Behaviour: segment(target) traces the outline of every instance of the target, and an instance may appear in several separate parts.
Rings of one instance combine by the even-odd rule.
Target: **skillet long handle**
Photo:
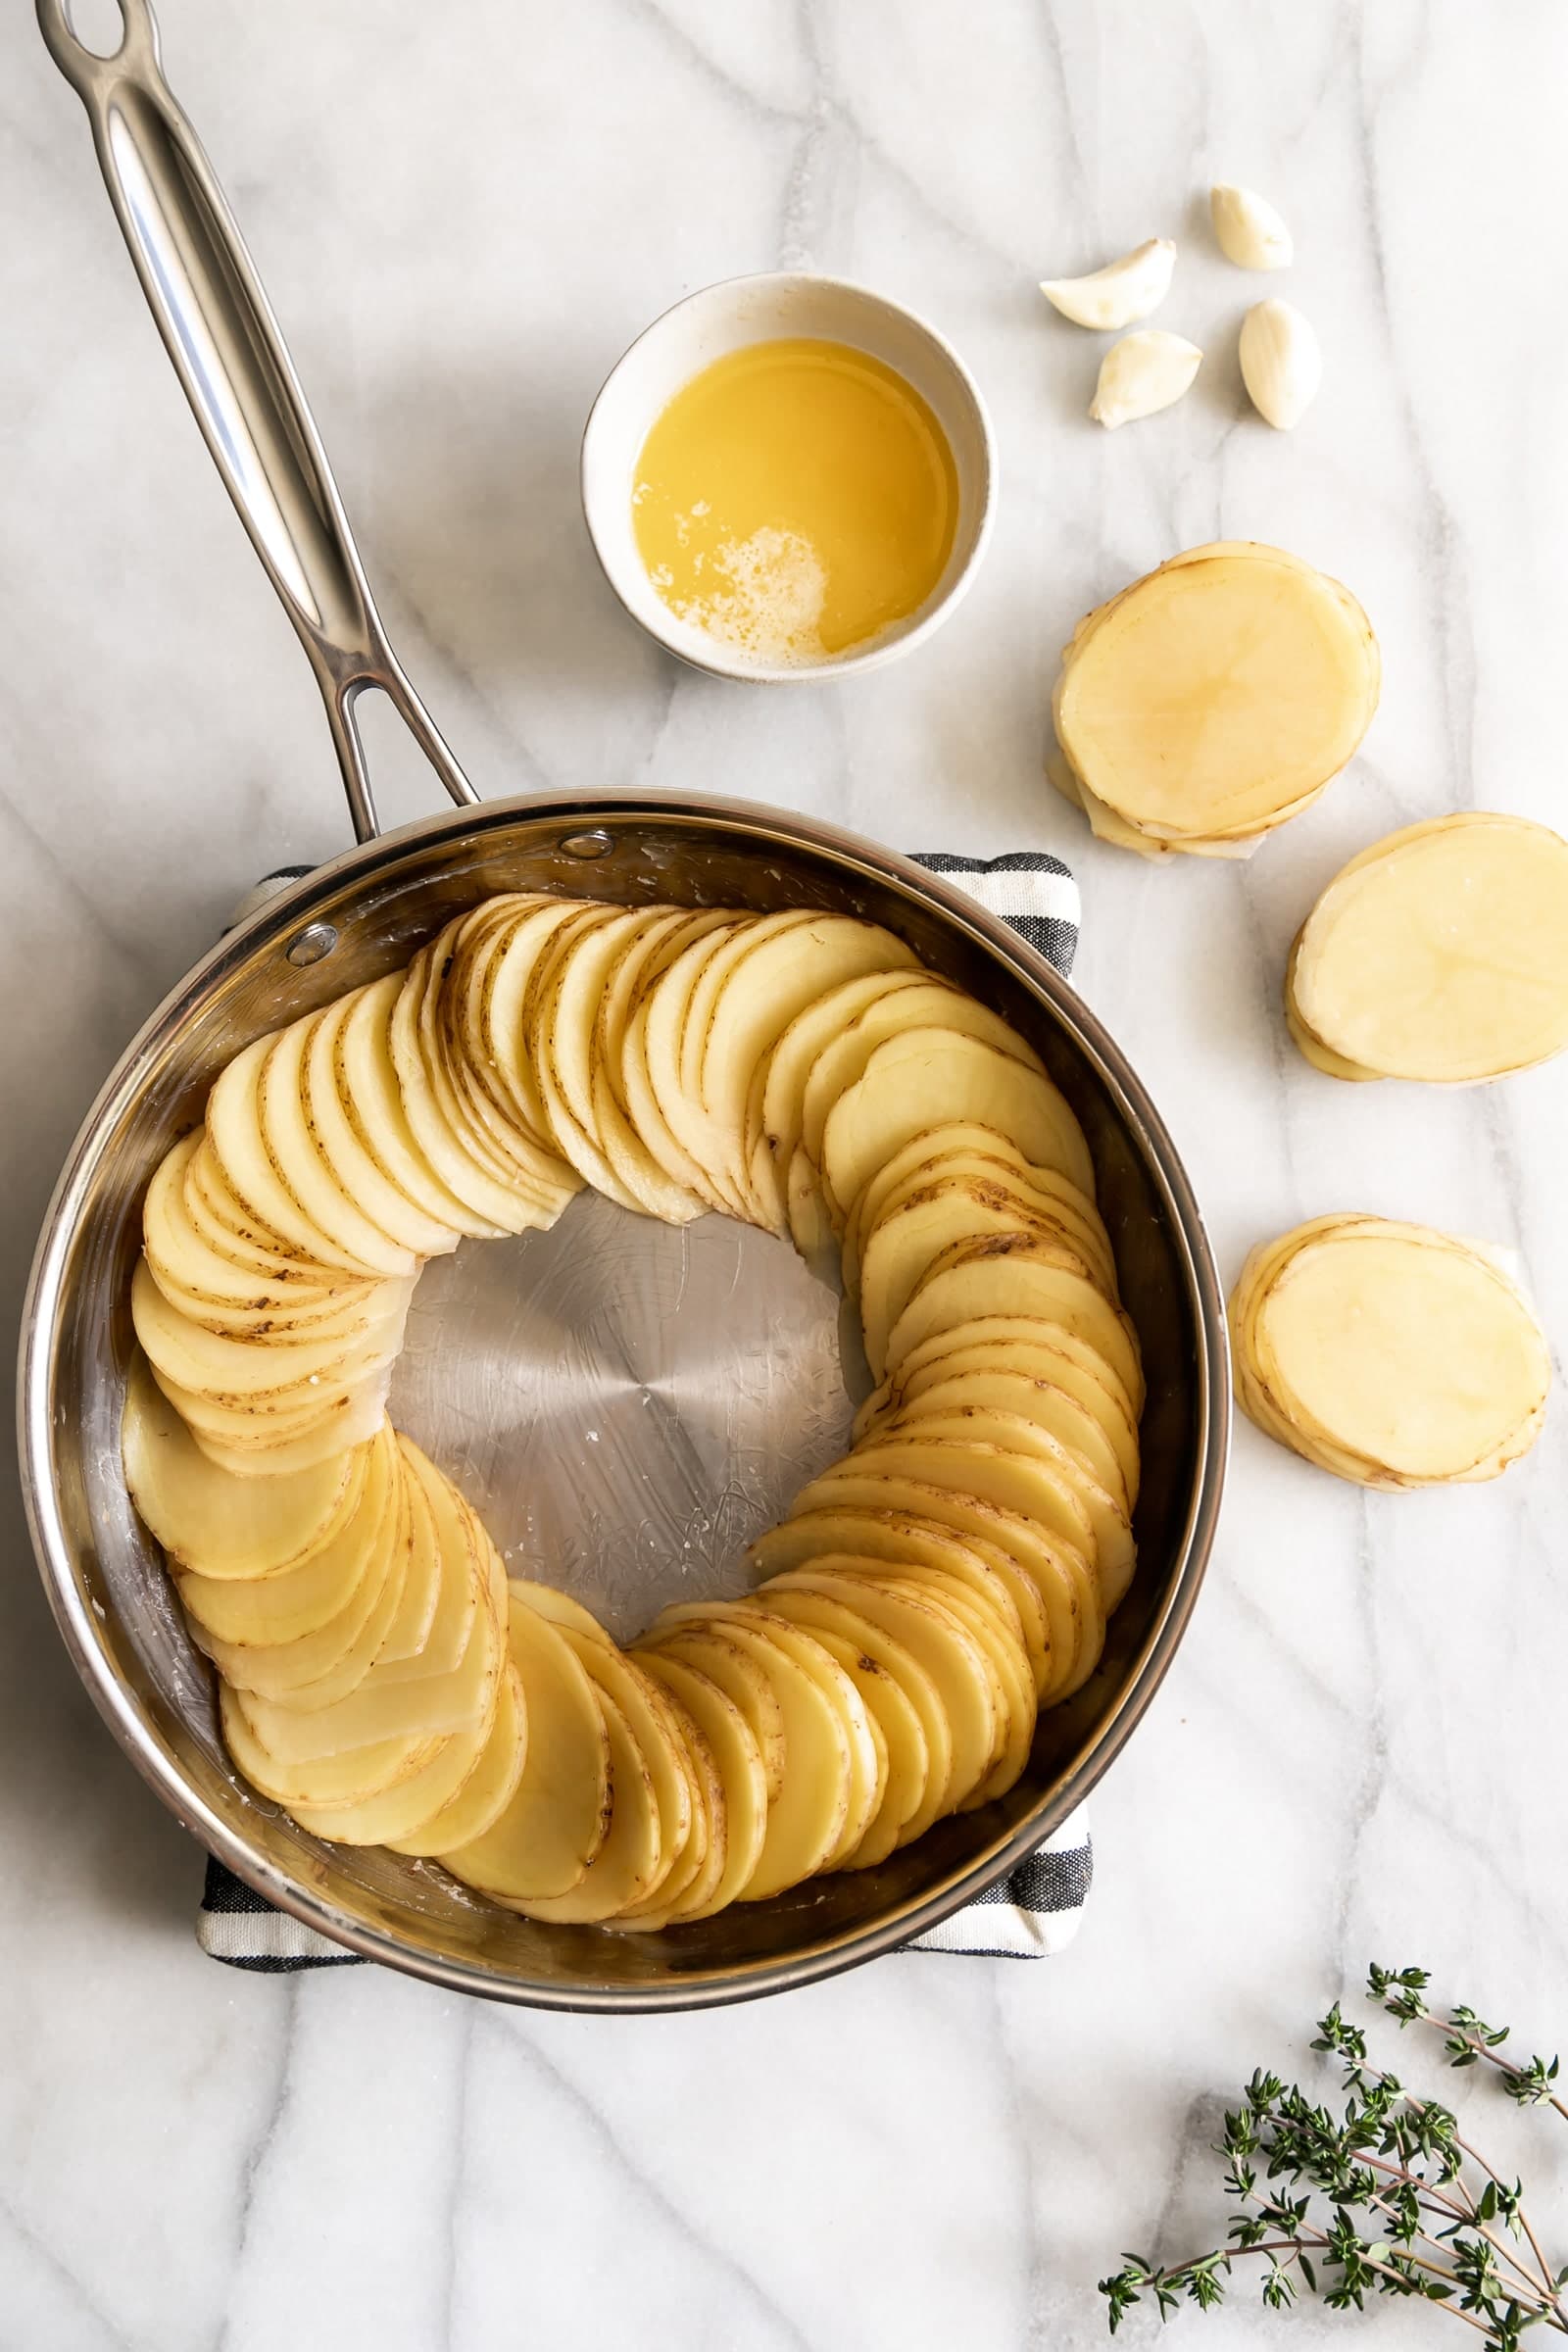
[[[38,21],[52,57],[86,108],[103,176],[146,296],[216,465],[311,661],[323,696],[358,839],[372,839],[379,828],[353,705],[365,687],[379,687],[394,703],[454,802],[472,805],[478,798],[419,700],[387,641],[319,435],[270,303],[212,168],[163,74],[157,25],[148,0],[118,0],[124,35],[113,56],[97,56],[73,33],[66,0],[37,0]]]

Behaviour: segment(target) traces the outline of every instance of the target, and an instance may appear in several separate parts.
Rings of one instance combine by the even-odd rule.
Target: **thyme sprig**
[[[1369,2295],[1420,2298],[1482,2334],[1491,2352],[1519,2352],[1526,2331],[1540,2327],[1568,2336],[1568,2266],[1549,2263],[1523,2203],[1522,2183],[1506,2178],[1460,2133],[1456,2117],[1439,2101],[1418,2094],[1371,2060],[1365,2034],[1334,2003],[1310,2046],[1338,2059],[1349,2095],[1340,2116],[1273,2074],[1256,2071],[1222,2128],[1223,2188],[1241,2207],[1223,2246],[1172,2267],[1128,2252],[1120,2271],[1101,2281],[1112,2335],[1129,2310],[1150,2294],[1164,2321],[1186,2300],[1205,2310],[1222,2303],[1237,2260],[1258,2257],[1262,2302],[1272,2310],[1288,2308],[1305,2291],[1334,2309],[1365,2309]],[[1428,1971],[1371,1967],[1366,1994],[1403,2029],[1416,2024],[1434,2032],[1451,2068],[1489,2067],[1506,2095],[1522,2107],[1547,2107],[1568,2122],[1556,2056],[1517,2061],[1501,2053],[1510,2029],[1492,2027],[1465,2004],[1439,2013],[1427,2005]]]

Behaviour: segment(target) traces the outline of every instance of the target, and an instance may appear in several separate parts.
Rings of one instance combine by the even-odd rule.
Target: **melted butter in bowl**
[[[632,495],[636,542],[651,581],[672,613],[740,652],[780,665],[829,662],[865,645],[923,606],[941,581],[954,544],[959,508],[953,450],[929,405],[904,376],[869,353],[824,338],[785,337],[746,346],[712,363],[679,390],[655,421],[640,454]]]
[[[720,676],[767,684],[840,678],[899,657],[938,627],[968,587],[990,534],[996,468],[990,422],[980,393],[956,351],[926,322],[884,298],[848,282],[789,272],[726,281],[687,297],[646,329],[610,374],[589,417],[582,448],[582,497],[589,533],[610,584],[633,619],[682,661]]]

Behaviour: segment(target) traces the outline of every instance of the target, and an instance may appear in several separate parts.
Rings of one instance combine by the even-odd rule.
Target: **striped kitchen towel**
[[[1051,1957],[1071,1942],[1089,1895],[1094,1857],[1085,1807],[1079,1807],[1065,1824],[999,1884],[905,1948],[911,1951],[1017,1958]],[[916,854],[917,861],[971,893],[986,909],[1002,917],[1065,976],[1070,972],[1079,937],[1080,908],[1077,882],[1062,860],[1045,852],[1018,852],[984,860],[943,853]],[[204,1952],[227,1965],[263,1973],[361,1964],[360,1957],[275,1908],[211,1856],[195,1933]],[[236,921],[250,914],[272,893],[310,870],[292,867],[266,878],[236,911]]]

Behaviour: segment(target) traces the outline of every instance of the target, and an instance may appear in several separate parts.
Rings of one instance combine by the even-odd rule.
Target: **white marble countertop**
[[[1568,1332],[1568,1232],[1555,1229],[1568,1121],[1563,1066],[1478,1095],[1333,1087],[1288,1048],[1276,997],[1284,947],[1316,888],[1350,850],[1414,817],[1478,802],[1562,820],[1567,514],[1559,230],[1568,210],[1568,21],[1554,4],[1137,7],[1132,0],[584,0],[573,9],[165,0],[165,57],[244,222],[312,395],[397,642],[483,791],[637,785],[743,791],[911,847],[1060,849],[1085,886],[1081,988],[1132,1054],[1186,1151],[1227,1279],[1253,1238],[1319,1210],[1367,1204],[1518,1248],[1554,1333]],[[901,1957],[765,2007],[654,2023],[543,2018],[466,2003],[369,1969],[294,1981],[237,1978],[201,1958],[190,1934],[201,1861],[101,1731],[46,1620],[8,1469],[0,1709],[0,2344],[56,2352],[636,2345],[858,2352],[1099,2344],[1096,2279],[1129,2243],[1188,2252],[1220,2215],[1208,2145],[1220,2101],[1261,2060],[1304,2065],[1306,2024],[1374,1958],[1427,1960],[1446,1987],[1549,2040],[1564,2016],[1562,1411],[1531,1460],[1495,1488],[1389,1499],[1341,1489],[1240,1428],[1223,1529],[1198,1618],[1157,1704],[1095,1801],[1100,1882],[1077,1945],[1054,1964]],[[106,208],[81,120],[21,9],[0,36],[0,492],[3,1275],[13,1310],[55,1167],[112,1055],[260,869],[340,847],[346,821],[312,683],[189,421]],[[676,671],[637,637],[597,575],[576,510],[575,442],[599,378],[646,318],[700,282],[780,263],[857,275],[928,312],[959,343],[994,406],[1005,475],[998,537],[971,600],[922,655],[853,687],[763,695]],[[1383,710],[1355,770],[1251,864],[1152,869],[1096,847],[1041,779],[1055,649],[1078,612],[1176,548],[1220,535],[1277,538],[1348,580],[1385,648]],[[1100,345],[1045,313],[1034,280],[1090,266],[1155,232],[1187,247],[1164,322],[1210,346],[1196,393],[1170,416],[1108,437],[1083,421]],[[1300,258],[1286,289],[1316,320],[1328,360],[1320,402],[1290,440],[1245,413],[1232,351],[1253,286],[1212,257],[1198,199],[1215,174],[1260,184],[1295,223]],[[1215,2347],[1259,2339],[1250,2295],[1227,2319],[1183,2324]],[[1439,2322],[1389,2312],[1378,2343],[1426,2342]],[[1341,2323],[1315,2311],[1280,2325],[1282,2342],[1328,2340]],[[394,761],[394,812],[429,798]]]

